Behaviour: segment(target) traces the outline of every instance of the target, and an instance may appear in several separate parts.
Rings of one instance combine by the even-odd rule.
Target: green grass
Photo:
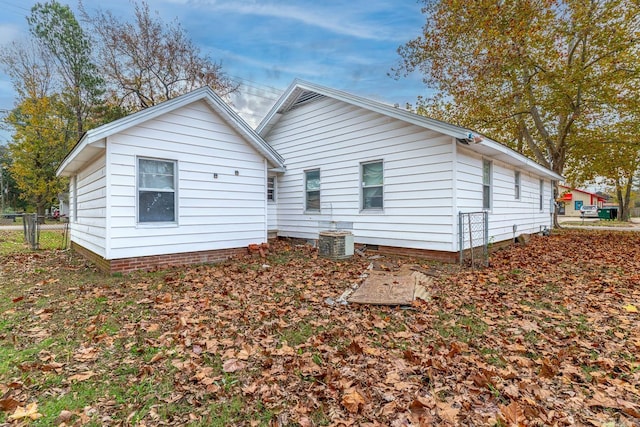
[[[0,256],[15,254],[32,252],[25,242],[22,230],[0,230]],[[39,250],[53,250],[60,249],[65,247],[64,234],[63,230],[41,230],[40,234],[39,245]]]
[[[456,315],[440,311],[437,313],[438,321],[433,325],[443,339],[455,338],[463,342],[468,343],[473,340],[479,339],[487,331],[488,327],[482,320],[472,315]]]
[[[290,346],[296,346],[304,343],[312,336],[316,333],[315,329],[310,323],[306,322],[299,322],[293,324],[290,328],[284,329],[281,333],[281,337],[282,341],[286,341]]]
[[[273,413],[262,405],[258,404],[256,413],[251,414],[247,414],[244,409],[246,405],[242,398],[236,396],[230,399],[225,399],[214,402],[208,407],[210,415],[204,420],[189,425],[195,427],[225,427],[231,425],[250,425],[267,426],[271,425],[270,420],[274,417]]]
[[[635,225],[631,222],[627,222],[614,220],[607,220],[601,219],[596,221],[585,221],[579,220],[562,222],[560,225],[576,226],[597,227],[632,227]]]

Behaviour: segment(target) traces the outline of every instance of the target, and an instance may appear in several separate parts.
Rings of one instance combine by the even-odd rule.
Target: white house
[[[275,236],[318,240],[319,233],[337,224],[349,226],[356,243],[377,246],[380,251],[420,255],[453,261],[460,251],[458,213],[488,211],[488,237],[495,242],[511,239],[514,232],[531,233],[551,225],[552,182],[563,178],[501,144],[466,129],[417,115],[374,101],[302,81],[294,81],[255,132],[209,88],[203,88],[87,132],[62,163],[57,174],[70,177],[70,223],[72,247],[97,263],[105,272],[128,271],[168,265],[207,262],[222,259]]]
[[[253,243],[267,242],[267,174],[271,171],[284,171],[284,160],[209,88],[205,87],[87,132],[60,165],[57,175],[70,177],[70,232],[72,247],[94,261],[106,272],[125,271],[164,265],[206,262],[226,258]]]
[[[270,211],[269,226],[278,236],[311,239],[317,239],[320,231],[339,223],[351,225],[355,243],[378,246],[381,251],[421,254],[441,259],[454,260],[459,250],[458,212],[489,211],[489,240],[497,242],[513,238],[515,225],[519,234],[537,232],[543,227],[551,225],[552,183],[562,177],[503,145],[463,128],[431,119],[361,97],[302,81],[294,81],[256,130],[286,160],[286,173],[277,175],[274,184],[276,202]]]

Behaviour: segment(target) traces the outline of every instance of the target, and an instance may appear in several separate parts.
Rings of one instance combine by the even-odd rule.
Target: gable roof
[[[557,187],[562,188],[567,190],[564,192],[576,192],[588,195],[596,198],[600,201],[604,201],[603,202],[607,200],[607,198],[591,192],[584,190],[576,188],[573,188],[569,186],[564,184],[561,184]]]
[[[188,93],[145,109],[88,131],[82,137],[62,162],[56,172],[56,176],[71,176],[102,151],[106,146],[106,138],[147,121],[197,101],[203,100],[215,111],[219,114],[226,123],[234,129],[251,145],[260,153],[267,158],[276,169],[284,170],[284,159],[271,147],[207,85]]]
[[[312,83],[296,79],[291,84],[255,130],[263,137],[267,135],[283,114],[307,103],[326,97],[332,98],[409,123],[453,137],[466,148],[483,156],[508,163],[517,167],[554,180],[563,180],[562,176],[541,165],[501,143],[492,140],[469,129],[420,115],[369,99]]]

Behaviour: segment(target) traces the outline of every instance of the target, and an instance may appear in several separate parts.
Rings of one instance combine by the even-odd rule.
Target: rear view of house
[[[267,220],[266,183],[269,170],[283,171],[283,159],[273,150],[209,88],[205,87],[87,132],[59,167],[57,175],[70,177],[70,234],[73,248],[90,258],[106,271],[128,271],[166,265],[207,262],[224,258],[245,248],[248,244],[267,242]]]
[[[356,243],[399,254],[414,254],[451,261],[466,247],[460,234],[460,213],[483,212],[489,218],[485,230],[488,240],[496,242],[511,239],[515,234],[532,233],[551,225],[553,182],[563,178],[503,145],[461,127],[437,121],[364,98],[298,80],[289,87],[255,132],[208,88],[203,88],[87,132],[57,170],[59,175],[70,177],[70,222],[72,247],[98,263],[104,271],[128,271],[166,265],[208,262],[227,257],[254,243],[262,243],[275,236],[317,240],[320,232],[334,228],[348,228]]]
[[[512,238],[516,229],[518,234],[537,232],[551,224],[552,182],[562,177],[501,144],[462,128],[421,116],[367,99],[307,82],[294,81],[256,130],[286,161],[287,173],[274,175],[277,201],[270,224],[278,236],[317,239],[320,232],[336,224],[345,224],[353,233],[355,242],[398,253],[413,253],[446,260],[455,260],[460,249],[458,216],[460,212],[488,211],[488,239],[496,242]]]

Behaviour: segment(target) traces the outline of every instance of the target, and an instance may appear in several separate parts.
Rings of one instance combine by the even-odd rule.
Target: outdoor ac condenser
[[[354,241],[353,234],[347,231],[331,230],[319,232],[318,250],[320,256],[333,259],[344,259],[353,256],[354,252]]]

